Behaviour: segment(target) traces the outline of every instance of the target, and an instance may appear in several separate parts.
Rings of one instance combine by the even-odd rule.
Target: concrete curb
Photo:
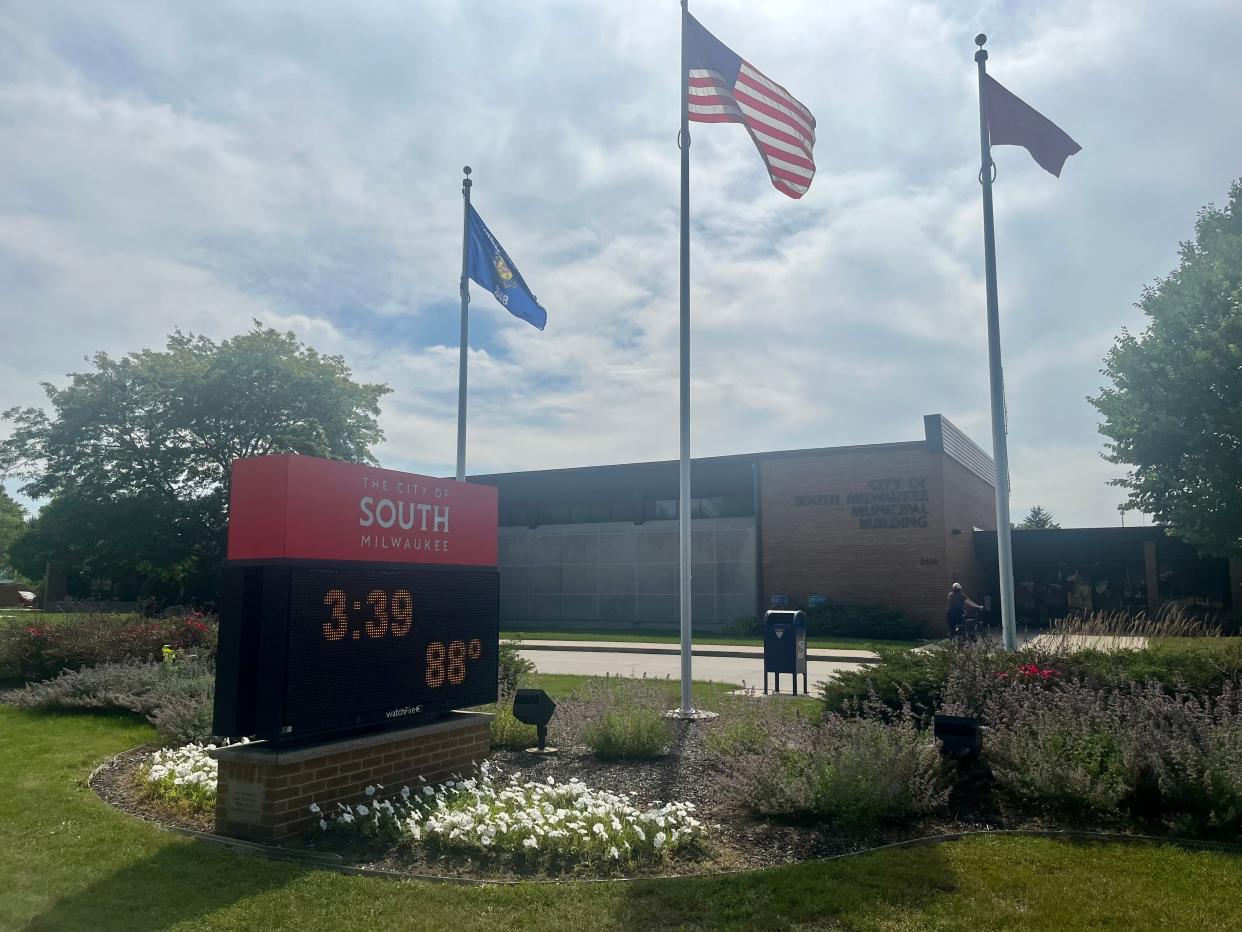
[[[538,644],[519,642],[522,651],[547,651],[605,653],[623,653],[680,656],[680,648],[675,646],[657,646],[638,644],[631,646],[599,646],[593,642],[564,641],[553,644],[546,643]],[[763,651],[723,645],[692,648],[692,656],[739,658],[762,660]],[[807,650],[807,661],[822,661],[843,663],[876,664],[882,662],[876,654],[842,654]]]

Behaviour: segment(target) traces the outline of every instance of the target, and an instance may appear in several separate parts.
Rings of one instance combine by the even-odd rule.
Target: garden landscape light
[[[557,706],[544,691],[537,689],[518,689],[514,695],[513,708],[513,715],[520,722],[537,727],[538,747],[526,749],[529,753],[553,753],[558,749],[546,747],[547,726]]]

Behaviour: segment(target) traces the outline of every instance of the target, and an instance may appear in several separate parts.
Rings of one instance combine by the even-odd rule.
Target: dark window
[[[754,499],[753,494],[735,494],[723,496],[723,504],[722,517],[735,517],[750,516],[754,514]]]
[[[610,516],[609,520],[616,522],[633,522],[635,519],[635,506],[633,501],[627,501],[623,502],[612,502],[610,508]]]
[[[565,524],[570,522],[570,507],[566,504],[547,504],[540,507],[540,517],[539,524],[543,525],[558,524]]]
[[[529,503],[524,503],[507,506],[501,513],[500,522],[501,526],[530,526],[534,520],[534,510]]]
[[[691,518],[717,518],[723,516],[724,506],[724,499],[720,497],[708,497],[710,498],[692,499],[691,506]]]
[[[648,501],[646,504],[647,518],[650,520],[668,520],[677,518],[677,503],[676,499],[667,499]]]

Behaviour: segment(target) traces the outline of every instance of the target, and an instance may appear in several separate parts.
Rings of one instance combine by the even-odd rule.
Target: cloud
[[[474,167],[474,201],[550,312],[544,334],[512,318],[476,288],[471,307],[469,464],[472,472],[670,458],[677,456],[678,201],[677,8],[654,4],[324,3],[173,5],[115,0],[83,6],[49,3],[0,10],[0,142],[6,154],[6,188],[0,194],[0,317],[22,348],[0,360],[0,404],[38,403],[40,379],[60,382],[95,350],[120,353],[160,344],[174,326],[226,338],[258,316],[348,360],[359,379],[388,381],[381,460],[404,468],[451,474],[455,452],[461,165]],[[708,28],[803,99],[818,118],[818,177],[799,203],[775,193],[740,126],[692,127],[692,327],[693,451],[700,455],[919,438],[922,414],[940,410],[989,447],[973,35],[988,30],[992,73],[1084,144],[1058,181],[1041,172],[1020,149],[996,149],[998,248],[1015,511],[1040,502],[1067,524],[1116,524],[1116,468],[1102,461],[1090,395],[1114,333],[1143,323],[1132,306],[1143,284],[1170,270],[1199,205],[1225,194],[1242,144],[1242,124],[1230,118],[1242,67],[1231,47],[1242,13],[1231,4],[930,2],[754,3],[721,0],[698,12]]]

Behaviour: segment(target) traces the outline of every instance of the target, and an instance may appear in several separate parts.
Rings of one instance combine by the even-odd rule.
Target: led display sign
[[[497,700],[499,594],[496,568],[496,489],[305,457],[266,457],[235,462],[228,563],[223,586],[214,731],[228,737],[247,735],[282,741],[354,729],[408,724],[450,710]],[[367,536],[383,532],[390,546],[368,551]]]

